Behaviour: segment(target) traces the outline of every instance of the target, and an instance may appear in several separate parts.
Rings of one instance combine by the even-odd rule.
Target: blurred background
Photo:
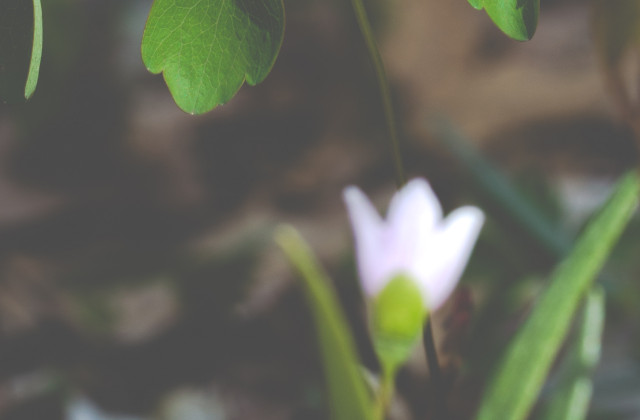
[[[199,117],[179,111],[161,77],[147,73],[138,51],[151,0],[49,0],[44,3],[44,52],[38,88],[32,100],[22,105],[0,105],[0,420],[276,420],[329,418],[311,318],[293,273],[273,242],[273,228],[284,221],[300,229],[332,277],[351,324],[365,367],[376,372],[353,262],[351,236],[340,191],[349,184],[360,185],[383,210],[394,189],[393,170],[375,77],[348,0],[286,0],[287,26],[281,53],[270,76],[258,87],[243,87],[231,102]],[[528,43],[513,42],[496,29],[484,12],[473,10],[465,0],[375,0],[369,6],[391,83],[400,126],[405,164],[410,175],[428,178],[447,211],[465,203],[482,207],[489,217],[462,283],[448,305],[434,316],[434,328],[445,374],[449,405],[456,419],[471,419],[491,369],[546,281],[547,276],[592,212],[605,200],[616,177],[638,164],[637,120],[638,56],[633,45],[610,57],[601,1],[543,0],[537,35]],[[607,294],[607,315],[602,360],[595,374],[590,419],[640,419],[640,222],[635,217],[601,278]],[[430,419],[431,394],[424,354],[418,349],[410,365],[400,373],[392,419]],[[553,380],[542,395],[542,404],[553,389]],[[616,28],[615,15],[605,22]]]

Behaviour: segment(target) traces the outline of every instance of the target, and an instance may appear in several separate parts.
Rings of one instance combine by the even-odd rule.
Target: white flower
[[[440,203],[425,179],[414,179],[408,183],[392,197],[386,220],[382,219],[367,197],[356,187],[345,188],[344,195],[355,237],[356,254],[362,288],[367,296],[376,297],[395,275],[404,274],[416,282],[425,306],[432,311],[441,306],[453,291],[465,267],[484,221],[484,214],[476,207],[467,206],[456,209],[443,220]]]

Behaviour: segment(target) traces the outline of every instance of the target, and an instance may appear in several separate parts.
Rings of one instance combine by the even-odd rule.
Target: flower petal
[[[442,217],[442,210],[438,200],[427,181],[418,177],[410,181],[392,197],[387,216],[387,231],[386,238],[388,242],[387,249],[390,253],[389,258],[400,268],[407,268],[417,259],[423,258],[424,245],[430,242],[431,233],[437,223]]]
[[[384,243],[383,238],[384,224],[378,212],[360,189],[351,185],[344,190],[343,197],[347,207],[354,235],[357,261],[362,288],[367,296],[375,296],[383,287],[386,279],[383,273],[387,270],[381,266],[385,260],[382,252]]]
[[[436,310],[445,302],[457,284],[463,272],[484,221],[484,213],[476,207],[466,206],[457,209],[450,214],[430,239],[429,248],[414,268],[417,276],[420,281],[424,299],[431,311]]]

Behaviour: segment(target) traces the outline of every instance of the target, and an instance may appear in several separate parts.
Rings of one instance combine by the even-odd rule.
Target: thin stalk
[[[433,392],[432,393],[433,398],[434,418],[437,420],[444,420],[448,419],[446,404],[446,394],[439,363],[430,319],[426,324],[423,333],[423,340],[427,362],[429,370]]]
[[[376,400],[376,405],[374,411],[374,420],[385,420],[387,411],[389,410],[393,397],[395,386],[394,387],[395,371],[387,368],[383,368],[380,386],[379,387]]]
[[[396,120],[392,104],[391,95],[388,81],[380,53],[377,47],[373,33],[362,0],[352,0],[352,5],[362,34],[375,69],[389,135],[390,145],[395,172],[395,179],[397,187],[399,188],[406,183],[406,177],[402,161]]]
[[[396,185],[399,189],[407,180],[403,164],[395,115],[393,108],[389,84],[380,53],[377,47],[371,26],[362,0],[352,0],[352,5],[362,34],[375,69],[389,135],[389,142],[394,164]],[[434,401],[438,420],[446,419],[446,408],[443,396],[443,385],[441,379],[441,372],[435,347],[430,319],[426,324],[423,332],[426,356],[434,391]]]

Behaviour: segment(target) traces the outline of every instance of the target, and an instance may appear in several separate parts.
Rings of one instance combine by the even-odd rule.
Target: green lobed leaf
[[[640,179],[634,171],[624,176],[618,183],[614,192],[599,214],[589,223],[570,254],[554,271],[550,284],[513,340],[501,360],[494,376],[490,382],[480,407],[478,416],[478,420],[492,420],[500,418],[519,420],[526,418],[538,395],[555,357],[561,345],[580,302],[591,285],[630,218],[637,205],[640,188]]]
[[[1,0],[0,5],[0,99],[6,102],[21,102],[31,97],[36,87],[39,71],[42,49],[42,14],[40,0],[27,1],[23,0]]]
[[[373,403],[366,387],[353,341],[348,329],[343,312],[326,277],[319,267],[307,245],[295,229],[290,226],[283,226],[276,232],[276,240],[291,262],[301,274],[305,293],[310,306],[317,331],[324,367],[333,420],[373,420]]]
[[[478,10],[481,10],[483,7],[482,0],[468,0],[469,4],[473,7]]]
[[[601,346],[602,332],[604,327],[605,313],[605,295],[601,286],[595,286],[586,297],[576,336],[563,363],[563,368],[560,373],[559,384],[545,413],[541,418],[548,420],[584,420],[587,415],[593,389],[593,384],[591,380],[591,373],[599,361]]]
[[[536,29],[538,20],[540,0],[483,0],[483,6],[489,16],[492,20],[505,34],[514,39],[520,41],[526,41],[532,38]]]
[[[33,0],[33,21],[34,25],[33,34],[33,38],[29,68],[24,94],[25,99],[29,99],[35,91],[39,75],[40,65],[42,53],[43,41],[42,9],[40,0]]]
[[[178,106],[186,112],[197,114],[206,112],[230,100],[246,80],[252,86],[264,80],[272,68],[283,40],[284,28],[284,9],[282,0],[155,0],[150,12],[143,37],[141,50],[143,61],[151,73],[163,72],[165,80]]]

